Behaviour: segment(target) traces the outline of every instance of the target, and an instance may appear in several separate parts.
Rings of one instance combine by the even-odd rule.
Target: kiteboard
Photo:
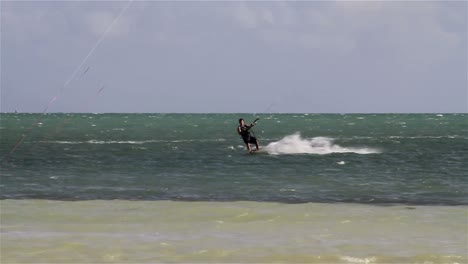
[[[264,153],[266,152],[262,150],[264,149],[260,149],[258,150],[253,150],[249,151],[249,154],[259,154]]]

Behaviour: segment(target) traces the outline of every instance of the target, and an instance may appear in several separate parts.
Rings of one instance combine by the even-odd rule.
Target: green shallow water
[[[2,200],[1,205],[1,263],[8,263],[467,263],[467,206],[379,206],[352,204],[291,204],[256,202],[187,202],[165,201],[79,201],[75,202],[42,200]]]

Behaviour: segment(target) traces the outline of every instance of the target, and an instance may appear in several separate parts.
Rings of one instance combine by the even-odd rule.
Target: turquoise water
[[[0,262],[5,263],[454,263],[467,263],[468,203],[468,123],[466,114],[351,114],[343,115],[321,114],[283,114],[263,115],[254,130],[262,146],[260,153],[249,154],[236,132],[238,118],[253,120],[257,116],[242,114],[0,114],[0,215]]]
[[[344,115],[322,114],[289,114],[257,115],[261,118],[254,131],[264,149],[257,155],[248,155],[236,131],[238,117],[254,120],[253,115],[239,114],[2,114],[0,155],[3,159],[1,166],[2,178],[0,199],[94,200],[99,199],[149,200],[226,201],[266,201],[292,203],[315,202],[345,202],[379,204],[446,205],[468,205],[468,174],[468,123],[466,114],[352,114]]]

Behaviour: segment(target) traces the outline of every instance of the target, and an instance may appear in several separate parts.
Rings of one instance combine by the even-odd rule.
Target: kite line
[[[44,115],[48,110],[60,97],[63,92],[70,84],[72,82],[91,56],[100,45],[112,28],[125,13],[129,7],[130,7],[134,0],[129,0],[112,22],[109,25],[100,37],[92,48],[67,80],[57,93],[48,103],[44,108],[41,115],[26,132],[21,135],[21,136],[12,147],[11,150],[0,159],[0,166],[5,161],[22,145],[25,140],[38,125],[42,119],[42,115]],[[82,72],[83,73],[79,76],[84,77],[91,67],[89,66]],[[96,94],[96,96],[100,94],[104,88],[104,85],[102,85]]]

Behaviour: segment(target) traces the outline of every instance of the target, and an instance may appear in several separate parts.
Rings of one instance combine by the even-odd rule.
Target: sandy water
[[[88,201],[2,200],[1,205],[1,259],[2,263],[177,263],[183,262],[224,263],[282,262],[287,263],[467,263],[467,206],[381,206],[354,204],[328,204],[320,203],[290,204],[255,202],[187,202],[165,201]]]

